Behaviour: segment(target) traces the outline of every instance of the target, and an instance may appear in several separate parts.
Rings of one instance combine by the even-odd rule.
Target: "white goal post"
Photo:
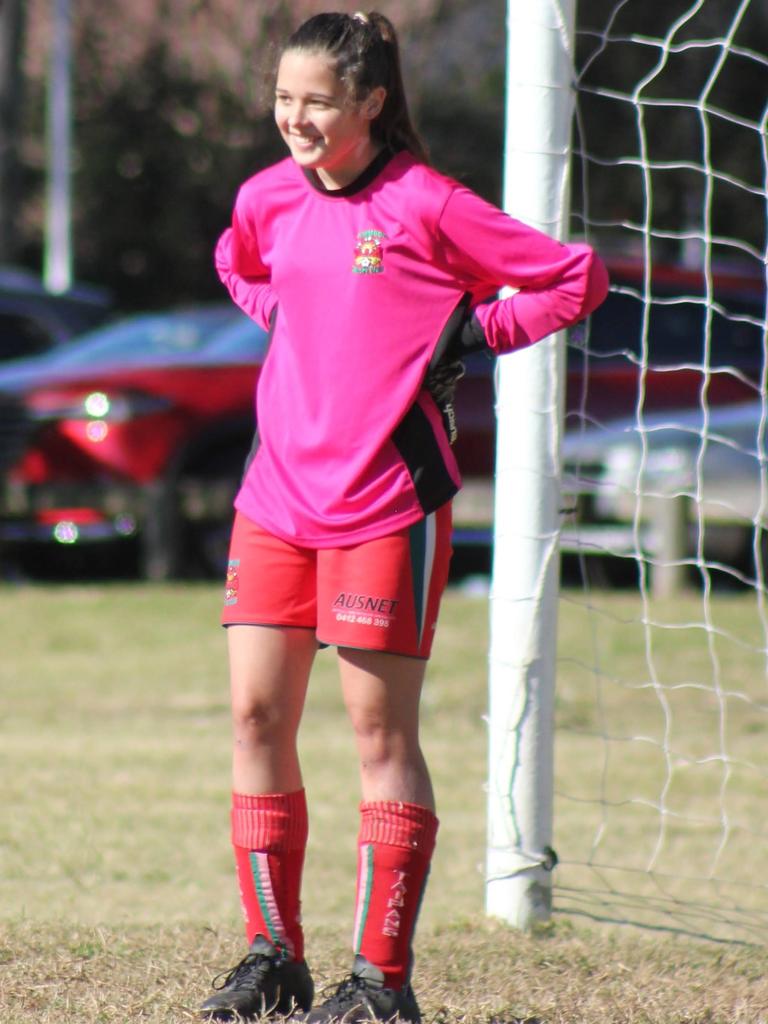
[[[498,363],[497,395],[498,422],[490,634],[488,815],[486,911],[524,929],[549,917],[551,904],[553,765],[553,718],[559,564],[560,493],[558,443],[562,418],[563,338],[558,335]],[[504,187],[504,209],[515,217],[561,239],[567,226],[571,127],[573,116],[573,29],[575,0],[509,0],[507,11],[507,82]]]
[[[768,132],[768,10],[762,0],[671,0],[663,6],[630,0],[509,0],[505,208],[553,235],[586,234],[607,260],[612,279],[609,297],[578,336],[547,342],[499,361],[497,466],[491,620],[486,911],[524,929],[553,912],[723,942],[766,943],[768,888],[761,859],[767,844],[765,736],[768,732]]]

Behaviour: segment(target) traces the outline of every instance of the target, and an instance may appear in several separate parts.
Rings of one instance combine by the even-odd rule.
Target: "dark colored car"
[[[735,270],[716,270],[708,278],[702,270],[655,264],[645,281],[642,263],[609,261],[612,288],[605,302],[593,313],[586,331],[579,328],[572,332],[568,352],[568,380],[566,402],[566,428],[628,415],[634,411],[699,406],[705,393],[709,406],[749,400],[758,395],[765,357],[766,307],[766,276]]]
[[[641,411],[645,414],[672,408],[697,408],[704,399],[710,407],[753,400],[759,393],[766,355],[766,283],[764,275],[732,270],[718,270],[708,279],[701,270],[657,264],[646,281],[641,262],[610,260],[611,289],[606,301],[592,315],[588,324],[575,327],[568,336],[565,406],[566,434]],[[460,384],[457,416],[459,429],[458,454],[466,485],[456,500],[458,538],[467,543],[489,544],[493,511],[494,421],[493,363],[480,356],[468,369],[467,379]]]
[[[127,318],[92,333],[43,357],[13,362],[0,369],[0,423],[5,409],[14,410],[16,460],[8,472],[0,508],[0,538],[7,547],[56,542],[65,546],[133,537],[138,545],[142,575],[153,579],[181,575],[220,560],[223,537],[229,526],[232,500],[253,433],[254,386],[266,346],[266,333],[230,305]]]
[[[40,279],[28,271],[9,267],[0,267],[0,362],[42,353],[103,323],[111,314],[111,301],[107,291],[89,285],[77,284],[62,294],[54,294],[48,291]]]

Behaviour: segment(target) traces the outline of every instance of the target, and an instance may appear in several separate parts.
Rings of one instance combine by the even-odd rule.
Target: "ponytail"
[[[428,162],[427,147],[412,124],[405,92],[397,34],[390,20],[378,12],[351,15],[336,13],[319,14],[305,21],[288,40],[283,51],[296,50],[326,54],[333,63],[337,74],[357,102],[363,99],[375,88],[382,87],[386,90],[386,97],[381,111],[371,123],[371,136],[394,151],[406,150],[422,162]]]
[[[378,33],[387,52],[389,65],[389,81],[385,85],[387,96],[380,115],[372,125],[372,133],[380,132],[379,139],[393,149],[405,149],[418,159],[428,163],[428,154],[426,145],[417,132],[412,122],[407,101],[402,71],[399,43],[394,26],[385,16],[377,12],[371,12],[368,17],[369,22]]]

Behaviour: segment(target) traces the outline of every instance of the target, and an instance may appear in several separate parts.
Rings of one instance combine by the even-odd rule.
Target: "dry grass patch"
[[[219,587],[96,585],[88,587],[0,587],[2,717],[0,727],[0,1024],[177,1024],[192,1020],[215,972],[230,967],[243,951],[228,835],[229,725],[224,639],[217,625]],[[487,602],[449,593],[424,698],[424,739],[438,797],[442,829],[418,936],[416,986],[427,1024],[509,1024],[522,1018],[561,1024],[768,1024],[768,953],[764,945],[701,943],[695,936],[739,930],[764,943],[765,773],[733,771],[726,795],[735,817],[749,826],[733,833],[719,866],[741,882],[730,905],[715,906],[723,887],[682,883],[670,909],[661,905],[659,883],[643,870],[658,833],[659,815],[645,806],[605,804],[624,793],[656,796],[670,766],[669,801],[698,807],[706,770],[658,760],[658,747],[604,738],[610,730],[658,736],[665,719],[654,691],[635,686],[648,678],[647,646],[638,635],[639,601],[630,595],[605,596],[596,636],[568,594],[561,608],[555,844],[562,861],[555,875],[555,925],[531,937],[492,924],[482,915],[485,826],[487,639]],[[342,708],[332,651],[319,655],[301,739],[312,814],[304,904],[309,954],[320,987],[338,978],[349,966],[356,830],[357,772],[353,743]],[[740,641],[724,643],[716,666],[722,678],[753,698],[733,702],[728,724],[742,761],[765,765],[760,641],[747,595],[723,599],[714,608],[719,626]],[[702,654],[701,633],[665,629],[652,639],[656,670],[672,687],[711,664]],[[700,689],[667,691],[679,742],[697,754],[712,713]],[[679,873],[709,856],[718,834],[683,828],[667,836]],[[598,855],[639,869],[620,880],[589,863],[595,835],[603,823]],[[693,601],[653,612],[665,625],[695,618],[699,605]],[[641,929],[599,927],[598,919],[641,922]]]
[[[523,936],[478,919],[424,934],[419,943],[415,984],[426,1024],[510,1024],[522,1020],[555,1024],[764,1024],[768,1019],[768,957],[763,949],[727,949],[579,932],[551,929],[536,936]],[[242,938],[238,933],[199,926],[118,930],[55,925],[42,930],[25,923],[0,926],[0,1021],[19,1024],[114,1024],[137,1020],[148,1024],[180,1024],[193,1020],[212,976],[242,954]],[[319,989],[337,979],[347,969],[349,953],[337,935],[321,931],[310,934],[310,959]]]

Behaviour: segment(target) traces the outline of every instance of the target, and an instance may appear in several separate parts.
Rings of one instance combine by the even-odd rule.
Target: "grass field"
[[[730,817],[740,870],[755,882],[764,873],[765,715],[758,688],[766,684],[758,631],[747,596],[729,595],[713,605],[720,630],[716,655],[695,629],[685,636],[672,626],[697,614],[695,605],[653,609],[654,625],[640,636],[628,624],[640,611],[632,595],[605,595],[589,613],[601,617],[599,641],[586,623],[583,605],[564,599],[561,615],[556,843],[559,853],[553,922],[534,935],[522,935],[483,916],[483,888],[487,604],[478,598],[449,594],[424,699],[424,743],[435,779],[442,829],[418,938],[415,983],[426,1021],[509,1024],[518,1019],[587,1024],[766,1024],[768,1020],[768,950],[759,942],[703,941],[710,928],[693,921],[684,899],[709,907],[713,888],[675,888],[670,858],[694,865],[718,847],[722,814],[709,826],[694,805],[710,767],[696,764],[696,745],[713,723],[722,735],[721,681],[737,680],[741,697],[728,703],[726,738],[739,756],[728,779]],[[0,820],[0,1023],[189,1022],[214,973],[242,954],[242,937],[228,841],[229,751],[224,637],[217,626],[218,586],[95,585],[0,587],[0,773],[3,811]],[[338,696],[332,652],[319,654],[301,739],[312,818],[303,907],[310,960],[321,987],[347,969],[354,873],[357,791],[355,758]],[[693,825],[673,817],[655,877],[643,872],[658,838],[659,818],[640,803],[623,825],[612,817],[625,777],[651,798],[664,785],[670,809],[694,804]],[[599,865],[634,850],[641,883],[631,892]],[[653,745],[671,721],[687,724],[671,757]],[[738,911],[760,918],[763,888],[744,886]],[[677,914],[652,917],[667,880]],[[729,845],[718,861],[718,876],[731,874]],[[634,921],[645,927],[607,926],[600,919]],[[649,745],[660,763],[640,761]],[[754,831],[739,825],[752,815]],[[705,688],[685,686],[694,676]]]

